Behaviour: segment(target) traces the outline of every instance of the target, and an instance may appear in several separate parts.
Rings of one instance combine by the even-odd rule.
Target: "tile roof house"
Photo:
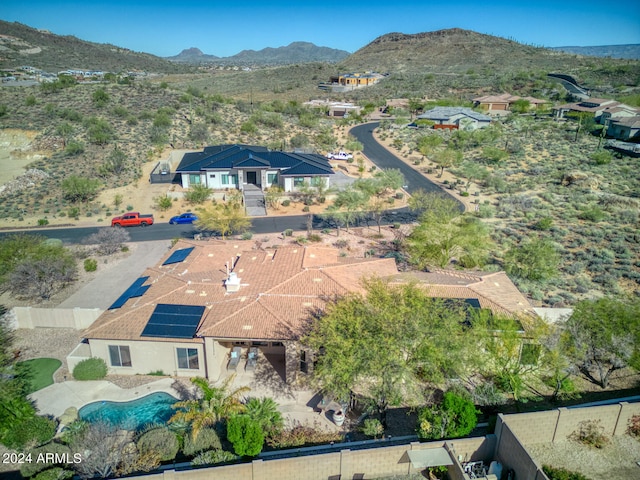
[[[242,190],[248,184],[257,186],[263,190],[273,185],[278,185],[288,192],[294,191],[303,184],[313,184],[322,177],[328,186],[330,177],[334,173],[327,159],[320,155],[270,150],[264,146],[234,145],[206,146],[203,151],[186,153],[175,171],[180,177],[183,188],[187,188],[195,184],[201,184],[214,189],[236,188]]]
[[[487,95],[479,97],[473,99],[474,107],[480,108],[489,112],[508,112],[515,101],[522,100],[528,100],[531,109],[536,109],[540,108],[549,102],[547,100],[539,99],[530,96],[524,97],[504,93],[499,95]]]
[[[560,105],[552,108],[555,118],[563,118],[566,113],[571,112],[583,112],[592,113],[597,121],[603,125],[604,120],[617,118],[634,116],[640,114],[640,109],[634,108],[611,99],[594,98],[590,98],[580,102]]]
[[[434,128],[449,128],[465,130],[474,130],[478,128],[483,128],[489,125],[492,120],[490,116],[477,112],[467,107],[436,107],[417,116],[417,119],[425,119],[435,122]]]
[[[160,370],[173,376],[200,376],[215,380],[224,373],[232,348],[258,347],[261,352],[282,359],[287,383],[293,381],[301,367],[303,353],[298,342],[314,315],[323,310],[329,301],[349,293],[362,292],[361,279],[376,276],[394,283],[416,282],[434,297],[470,301],[476,307],[519,318],[536,315],[528,302],[503,272],[491,273],[466,273],[444,270],[399,273],[393,258],[343,258],[333,247],[287,245],[274,250],[258,249],[252,241],[196,241],[180,240],[158,265],[150,268],[106,311],[82,334],[84,341],[67,359],[71,370],[82,358],[97,357],[104,359],[113,374],[144,374]]]

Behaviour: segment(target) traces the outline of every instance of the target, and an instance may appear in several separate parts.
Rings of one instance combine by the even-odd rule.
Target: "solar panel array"
[[[205,309],[205,306],[166,304],[158,304],[151,316],[141,335],[148,337],[175,338],[193,338],[195,334]]]
[[[195,247],[184,248],[184,249],[177,250],[161,265],[166,265],[176,263],[183,262],[194,249]]]
[[[143,286],[144,282],[150,277],[146,276],[144,277],[140,277],[135,281],[131,285],[109,308],[109,310],[120,308],[131,298],[135,297],[139,297],[143,295],[150,287],[151,285]]]

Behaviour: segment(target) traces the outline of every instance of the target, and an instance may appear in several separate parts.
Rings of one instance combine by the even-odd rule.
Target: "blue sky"
[[[522,43],[546,46],[580,46],[640,43],[640,1],[544,0],[478,1],[436,2],[425,0],[364,0],[354,1],[316,0],[209,1],[181,0],[163,1],[126,0],[68,1],[44,0],[3,0],[0,5],[0,20],[16,21],[61,35],[73,35],[84,40],[111,44],[161,56],[175,55],[185,48],[197,47],[205,53],[220,56],[231,56],[245,49],[259,50],[263,48],[284,46],[294,41],[307,41],[315,44],[354,52],[379,36],[391,32],[416,33],[457,27],[516,40]]]

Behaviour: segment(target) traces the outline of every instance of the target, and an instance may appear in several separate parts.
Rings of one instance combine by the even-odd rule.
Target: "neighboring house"
[[[363,107],[347,102],[339,102],[315,99],[302,103],[312,108],[317,108],[325,110],[328,116],[339,117],[344,117],[351,113],[359,114]]]
[[[175,172],[180,175],[182,187],[187,188],[197,183],[215,189],[226,189],[231,188],[243,190],[245,185],[252,184],[264,190],[274,185],[280,186],[287,192],[296,191],[301,185],[315,185],[322,179],[329,185],[331,176],[334,172],[326,158],[316,154],[308,154],[270,150],[265,147],[244,145],[219,145],[205,147],[202,152],[185,153]]]
[[[640,115],[630,117],[616,118],[609,120],[608,124],[607,135],[616,139],[625,141],[632,140],[636,140],[640,139]]]
[[[479,113],[467,107],[436,107],[417,116],[417,119],[425,119],[435,122],[434,128],[446,128],[466,130],[474,130],[479,128],[483,128],[490,125],[491,117],[487,115]]]
[[[215,381],[225,373],[233,347],[240,347],[245,354],[248,348],[255,347],[284,365],[286,382],[294,381],[300,369],[306,370],[307,352],[300,348],[299,340],[315,317],[331,300],[352,292],[362,292],[361,279],[374,276],[387,279],[393,283],[418,282],[434,297],[460,300],[475,308],[485,308],[497,313],[520,317],[534,314],[531,306],[503,272],[470,274],[443,270],[399,274],[393,258],[342,258],[337,249],[323,246],[285,246],[271,250],[258,249],[251,241],[212,241],[202,242],[181,240],[157,266],[150,268],[105,312],[82,335],[85,340],[68,358],[70,370],[81,358],[98,357],[105,360],[112,374],[144,374],[160,370],[173,376],[202,376]]]
[[[565,114],[571,112],[581,112],[592,113],[597,122],[603,124],[605,120],[609,120],[617,118],[633,116],[639,114],[640,110],[626,105],[611,99],[590,98],[577,103],[565,104],[557,106],[552,109],[553,115],[557,118],[564,118]]]
[[[343,86],[360,87],[374,85],[384,78],[384,75],[374,72],[365,72],[361,73],[347,73],[332,77],[330,78],[331,83],[336,83]]]
[[[482,109],[492,113],[508,112],[516,101],[521,100],[529,101],[530,109],[533,110],[539,109],[549,102],[547,100],[539,99],[530,96],[524,97],[505,93],[500,95],[489,95],[478,97],[473,99],[474,107]]]

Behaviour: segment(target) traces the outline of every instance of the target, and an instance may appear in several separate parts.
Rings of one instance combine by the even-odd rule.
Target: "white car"
[[[329,153],[327,154],[327,158],[331,160],[345,160],[352,159],[353,155],[349,153],[347,153],[343,151],[340,151],[336,153]]]

